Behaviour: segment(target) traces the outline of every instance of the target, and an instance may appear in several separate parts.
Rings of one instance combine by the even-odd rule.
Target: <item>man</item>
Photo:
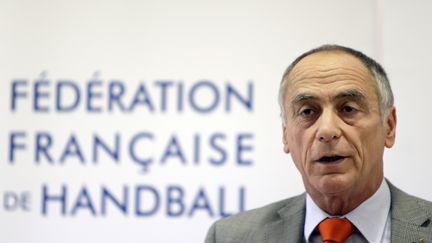
[[[293,160],[302,177],[306,193],[286,200],[220,220],[211,227],[206,238],[206,243],[239,242],[372,242],[410,243],[415,242],[432,242],[432,203],[409,195],[401,191],[383,178],[383,153],[385,147],[391,148],[395,142],[396,124],[396,111],[393,105],[393,95],[385,72],[379,64],[362,53],[350,48],[334,45],[325,45],[305,53],[296,59],[288,68],[284,75],[280,86],[279,99],[283,124],[283,139],[284,151],[291,154]]]

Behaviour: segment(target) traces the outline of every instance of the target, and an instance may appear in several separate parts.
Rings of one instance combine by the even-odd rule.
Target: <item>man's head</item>
[[[381,66],[360,52],[345,47],[335,46],[324,46],[308,52],[296,59],[288,68],[281,83],[280,94],[280,101],[283,123],[283,140],[285,152],[290,153],[296,166],[301,173],[306,190],[320,207],[332,214],[339,214],[349,212],[373,194],[377,189],[383,178],[383,155],[384,147],[392,147],[395,139],[396,117],[392,93],[385,73]]]

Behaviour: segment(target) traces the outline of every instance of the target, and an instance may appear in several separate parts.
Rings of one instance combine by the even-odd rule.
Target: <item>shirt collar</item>
[[[349,219],[367,240],[369,242],[380,242],[383,234],[390,209],[391,196],[387,182],[384,179],[377,191],[369,198],[352,211],[345,215],[341,216]],[[321,221],[331,216],[317,206],[308,193],[306,196],[306,212],[304,232],[305,238],[308,240],[316,227]]]

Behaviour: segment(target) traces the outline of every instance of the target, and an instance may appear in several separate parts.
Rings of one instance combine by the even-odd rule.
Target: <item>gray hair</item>
[[[361,52],[350,48],[338,45],[324,45],[317,48],[311,50],[304,53],[298,57],[289,65],[284,73],[280,84],[279,91],[279,96],[278,98],[281,111],[281,118],[285,124],[285,110],[284,99],[287,89],[288,78],[287,78],[295,66],[305,57],[318,52],[325,51],[341,51],[351,55],[355,57],[362,62],[371,73],[376,85],[376,89],[378,94],[379,99],[380,113],[382,120],[385,121],[385,119],[388,115],[388,110],[392,107],[394,103],[394,99],[390,84],[385,71],[380,64],[371,58],[367,56]]]

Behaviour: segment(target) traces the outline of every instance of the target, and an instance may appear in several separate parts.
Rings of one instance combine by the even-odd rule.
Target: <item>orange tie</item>
[[[352,234],[354,230],[354,226],[352,224],[348,219],[344,218],[327,218],[324,220],[318,225],[319,231],[323,240],[323,243],[342,243]]]

